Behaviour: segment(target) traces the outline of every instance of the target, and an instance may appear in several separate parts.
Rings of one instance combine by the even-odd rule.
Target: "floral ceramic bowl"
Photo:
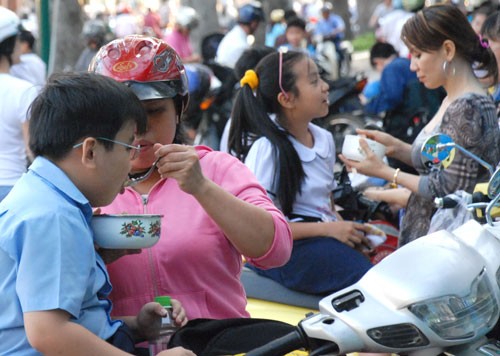
[[[94,240],[96,244],[103,248],[116,249],[138,249],[150,247],[157,243],[160,237],[161,227],[161,221],[162,215],[155,215],[139,214],[135,215],[119,214],[104,214],[93,216],[91,224],[94,232]]]

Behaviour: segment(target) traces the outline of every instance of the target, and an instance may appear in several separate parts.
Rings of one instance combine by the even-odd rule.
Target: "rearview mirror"
[[[446,168],[450,165],[454,158],[455,154],[455,145],[452,140],[450,136],[443,134],[437,134],[429,137],[423,144],[421,148],[421,155],[422,163],[428,168],[435,166],[442,166]]]
[[[498,195],[500,194],[500,168],[494,172],[494,173],[490,179],[488,184],[487,193],[489,198],[492,199]]]
[[[489,171],[491,177],[496,173],[491,165],[474,154],[454,142],[450,136],[441,133],[429,137],[422,146],[421,151],[422,162],[426,167],[431,168],[432,166],[441,165],[446,168],[451,164],[454,158],[456,149],[478,162]]]
[[[487,194],[491,201],[487,204],[485,213],[488,224],[493,225],[491,213],[492,210],[500,199],[500,168],[494,171],[492,166],[477,156],[454,142],[450,136],[441,133],[429,137],[422,146],[421,153],[422,162],[426,167],[431,168],[434,166],[441,166],[446,169],[452,162],[455,155],[456,149],[478,162],[490,172],[490,179],[488,183]]]

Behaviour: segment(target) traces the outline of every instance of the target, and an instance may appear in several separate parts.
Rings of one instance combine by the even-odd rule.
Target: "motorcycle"
[[[483,207],[487,218],[487,223],[483,225],[472,219],[453,231],[440,230],[422,237],[400,248],[372,268],[356,283],[319,301],[319,312],[303,319],[294,331],[261,347],[248,351],[247,356],[280,355],[302,348],[308,350],[310,355],[341,355],[353,352],[395,353],[414,356],[452,355],[459,356],[482,355],[500,355],[500,342],[491,333],[498,325],[500,311],[500,222],[494,222],[491,214],[500,199],[500,169],[496,169],[488,182],[487,194],[491,201],[475,203],[474,208]],[[422,154],[425,163],[446,167],[446,159],[452,159],[454,147],[447,142],[439,142],[439,136],[434,136],[424,144]]]
[[[333,80],[349,76],[351,71],[352,55],[354,51],[354,47],[350,41],[344,40],[340,42],[339,49],[342,55],[342,59],[339,63],[339,54],[335,46],[334,42],[323,39],[323,36],[319,35],[315,35],[313,39],[315,46],[316,59],[328,73],[328,79]]]
[[[202,64],[186,64],[185,67],[188,78],[190,98],[184,117],[184,121],[188,134],[188,139],[195,145],[206,145],[216,150],[219,149],[220,139],[225,124],[230,115],[232,102],[228,89],[218,78],[209,66]]]

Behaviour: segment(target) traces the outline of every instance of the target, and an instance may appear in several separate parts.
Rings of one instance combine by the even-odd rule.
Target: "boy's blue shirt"
[[[112,289],[104,262],[94,249],[93,233],[90,227],[92,209],[88,201],[62,170],[45,158],[38,157],[16,184],[11,192],[0,204],[0,355],[18,354],[39,355],[37,351],[31,348],[27,340],[23,323],[23,312],[63,309],[72,315],[71,320],[83,326],[103,339],[111,337],[123,322],[110,319],[111,303],[107,297]]]

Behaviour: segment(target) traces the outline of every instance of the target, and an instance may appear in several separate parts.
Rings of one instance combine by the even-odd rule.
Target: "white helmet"
[[[186,6],[182,6],[177,9],[177,10],[175,14],[175,23],[179,24],[180,26],[192,29],[196,28],[198,25],[199,19],[196,11],[194,8]]]
[[[12,11],[4,7],[0,7],[0,42],[2,42],[6,39],[15,35],[19,33],[20,21],[19,17]]]

